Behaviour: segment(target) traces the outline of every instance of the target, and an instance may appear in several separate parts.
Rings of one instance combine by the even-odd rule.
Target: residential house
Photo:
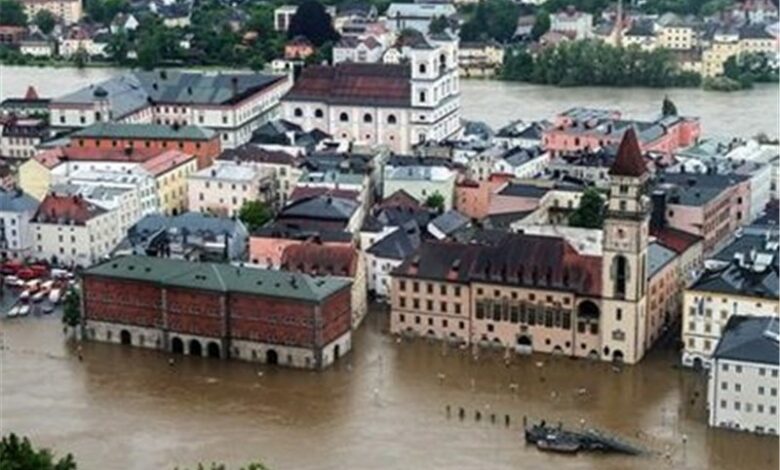
[[[270,205],[273,201],[273,188],[274,184],[272,171],[262,170],[253,165],[244,165],[239,162],[220,161],[216,164],[190,175],[188,181],[189,211],[207,213],[230,217],[237,217],[245,203],[252,201],[257,201]]]
[[[37,151],[37,147],[42,141],[47,139],[51,134],[49,126],[44,119],[36,118],[18,118],[14,116],[6,118],[0,118],[0,155],[17,159],[30,159]]]
[[[44,35],[39,30],[24,37],[19,44],[19,52],[24,55],[47,58],[52,57],[56,52],[54,43],[51,39]]]
[[[443,17],[448,19],[453,18],[457,15],[457,11],[453,3],[435,2],[417,2],[415,3],[391,3],[385,13],[386,23],[389,29],[398,32],[408,29],[413,29],[425,34],[429,33],[429,28],[431,21],[436,18]]]
[[[30,225],[33,236],[33,245],[32,256],[39,259],[51,260],[57,264],[88,266],[108,255],[119,242],[123,234],[120,228],[116,211],[106,210],[78,195],[60,194],[52,192],[41,201],[37,211],[31,220]]]
[[[459,72],[462,77],[491,77],[496,75],[500,70],[503,65],[504,59],[504,49],[502,45],[494,41],[481,41],[477,42],[460,42],[458,52],[458,60]]]
[[[81,20],[84,15],[84,9],[80,0],[24,0],[22,4],[26,13],[28,18],[35,18],[38,12],[44,10],[51,13],[60,21],[66,25],[77,23]]]
[[[125,238],[114,251],[113,255],[138,255],[164,257],[194,261],[237,261],[244,260],[247,254],[248,232],[244,224],[237,218],[220,217],[196,212],[187,212],[175,215],[150,214],[140,220],[127,230]]]
[[[303,60],[312,55],[315,51],[314,45],[304,36],[297,36],[286,43],[284,47],[284,58],[288,60]]]
[[[550,15],[550,32],[565,34],[576,40],[587,39],[593,37],[593,16],[589,13],[578,11],[574,6],[570,6],[560,11]]]
[[[403,190],[423,204],[432,196],[436,194],[442,196],[444,211],[453,208],[454,189],[458,174],[447,160],[431,158],[420,159],[396,157],[386,163],[383,178],[383,195],[390,195],[399,190]]]
[[[376,63],[381,62],[385,49],[381,43],[373,36],[369,36],[362,38],[355,36],[343,36],[333,47],[332,53],[333,55],[333,65],[344,62],[363,63]]]
[[[225,150],[219,157],[219,161],[235,162],[244,165],[250,165],[262,172],[270,172],[275,182],[273,186],[274,192],[272,198],[274,208],[278,210],[286,205],[297,183],[303,174],[304,159],[283,151],[267,150],[252,144],[248,144],[237,148]]]
[[[409,220],[380,237],[372,244],[365,249],[368,278],[368,291],[380,299],[389,299],[391,286],[391,272],[403,263],[405,259],[411,255],[419,248],[421,241],[421,235],[420,228],[414,220]]]
[[[730,318],[712,355],[712,366],[708,377],[707,404],[709,426],[756,433],[756,434],[778,435],[778,390],[780,386],[778,375],[780,368],[778,341],[780,333],[777,318],[758,317],[737,315]]]
[[[33,244],[33,235],[31,230],[30,221],[36,213],[38,206],[37,200],[19,190],[13,189],[0,191],[0,255],[4,259],[21,259],[31,255]]]

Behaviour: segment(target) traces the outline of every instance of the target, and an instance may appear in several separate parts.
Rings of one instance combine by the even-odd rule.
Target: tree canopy
[[[512,39],[517,27],[517,22],[520,12],[520,7],[510,0],[480,0],[471,16],[463,25],[460,32],[461,41],[472,41],[492,39],[502,42],[506,42]]]
[[[28,21],[23,5],[19,2],[15,0],[0,0],[0,24],[10,26],[26,26]]]
[[[56,18],[50,11],[46,10],[39,10],[36,14],[34,18],[35,23],[41,32],[47,35],[51,33],[54,28],[56,24]]]
[[[445,16],[437,16],[430,21],[429,28],[429,33],[434,34],[438,34],[444,32],[449,26],[449,22]]]
[[[271,210],[265,203],[258,201],[247,201],[241,208],[239,212],[239,219],[246,225],[250,232],[254,231],[266,224],[274,216]]]
[[[569,216],[569,225],[573,227],[590,228],[601,228],[603,224],[604,214],[604,205],[603,200],[599,192],[594,188],[587,188],[584,192],[581,198],[579,207]]]
[[[74,327],[78,326],[81,320],[81,312],[80,293],[75,289],[70,287],[65,297],[63,303],[63,313],[62,320],[65,325],[70,327]]]
[[[677,116],[678,112],[675,104],[671,100],[668,96],[665,96],[662,105],[662,116]]]
[[[85,10],[90,19],[96,22],[103,23],[110,23],[119,12],[127,12],[129,9],[129,5],[127,0],[86,0],[85,5]]]
[[[532,27],[531,34],[532,39],[537,40],[543,35],[548,32],[551,26],[551,22],[549,14],[544,10],[540,10],[536,15],[534,23]]]
[[[502,75],[504,79],[565,86],[582,86],[586,85],[609,86],[647,86],[654,87],[677,86],[699,86],[701,77],[695,73],[681,71],[668,51],[664,50],[643,51],[634,45],[626,48],[611,46],[602,42],[593,40],[563,42],[555,47],[547,47],[534,58],[518,49],[510,49],[506,55]]]
[[[322,3],[315,0],[306,0],[299,5],[297,10],[291,19],[288,31],[288,35],[291,39],[297,36],[304,36],[313,44],[318,47],[327,42],[334,42],[338,40],[340,36],[335,30],[332,23],[332,19],[325,9]]]
[[[443,196],[439,192],[435,192],[435,193],[429,196],[428,197],[425,202],[425,206],[431,209],[433,209],[439,212],[443,212],[444,208],[445,201]]]
[[[48,449],[34,449],[28,437],[20,437],[12,433],[0,439],[0,470],[76,470],[77,467],[73,456],[69,454],[62,458],[57,460]]]

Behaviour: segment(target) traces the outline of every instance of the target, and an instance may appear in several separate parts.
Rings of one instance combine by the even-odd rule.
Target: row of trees
[[[21,26],[27,26],[30,20],[27,15],[22,4],[16,0],[0,0],[0,25]],[[39,10],[32,19],[33,23],[45,34],[49,34],[53,30],[56,23],[56,18],[52,13],[47,10]]]
[[[586,40],[560,43],[558,46],[545,49],[535,57],[524,49],[519,47],[508,50],[506,54],[502,74],[504,79],[562,86],[646,86],[653,87],[676,86],[698,86],[701,80],[699,75],[695,73],[680,71],[672,56],[666,50],[643,51],[636,47],[614,47],[599,41]]]

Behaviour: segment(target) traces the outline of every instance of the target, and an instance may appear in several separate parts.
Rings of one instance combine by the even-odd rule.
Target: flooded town
[[[352,2],[309,0],[289,3],[170,0],[0,0],[0,467],[18,469],[268,470],[291,469],[776,469],[780,464],[780,224],[780,110],[780,27],[776,0],[645,2],[603,0]]]

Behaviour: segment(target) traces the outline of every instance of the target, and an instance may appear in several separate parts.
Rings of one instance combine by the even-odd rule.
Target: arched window
[[[387,116],[387,123],[390,124],[395,124],[397,123],[397,119],[395,115],[393,114],[391,114]]]
[[[626,287],[628,276],[628,263],[625,257],[621,255],[617,255],[613,261],[612,274],[615,281],[614,285],[615,287],[615,298],[624,299],[626,294]]]
[[[348,122],[349,120],[348,114],[346,112],[342,112],[339,117],[340,122]]]
[[[422,63],[420,64],[419,65],[419,73],[424,74],[428,71],[427,70],[426,64]]]
[[[325,115],[324,114],[322,110],[323,109],[316,109],[314,113],[315,118],[321,118]]]
[[[295,108],[294,111],[294,116],[297,117],[302,117],[303,115],[303,110],[300,108]]]
[[[439,61],[440,59],[440,67],[445,68],[446,66],[446,55],[442,53],[440,56]]]
[[[373,120],[372,116],[370,113],[366,113],[363,117],[363,122],[366,123],[371,123]]]

